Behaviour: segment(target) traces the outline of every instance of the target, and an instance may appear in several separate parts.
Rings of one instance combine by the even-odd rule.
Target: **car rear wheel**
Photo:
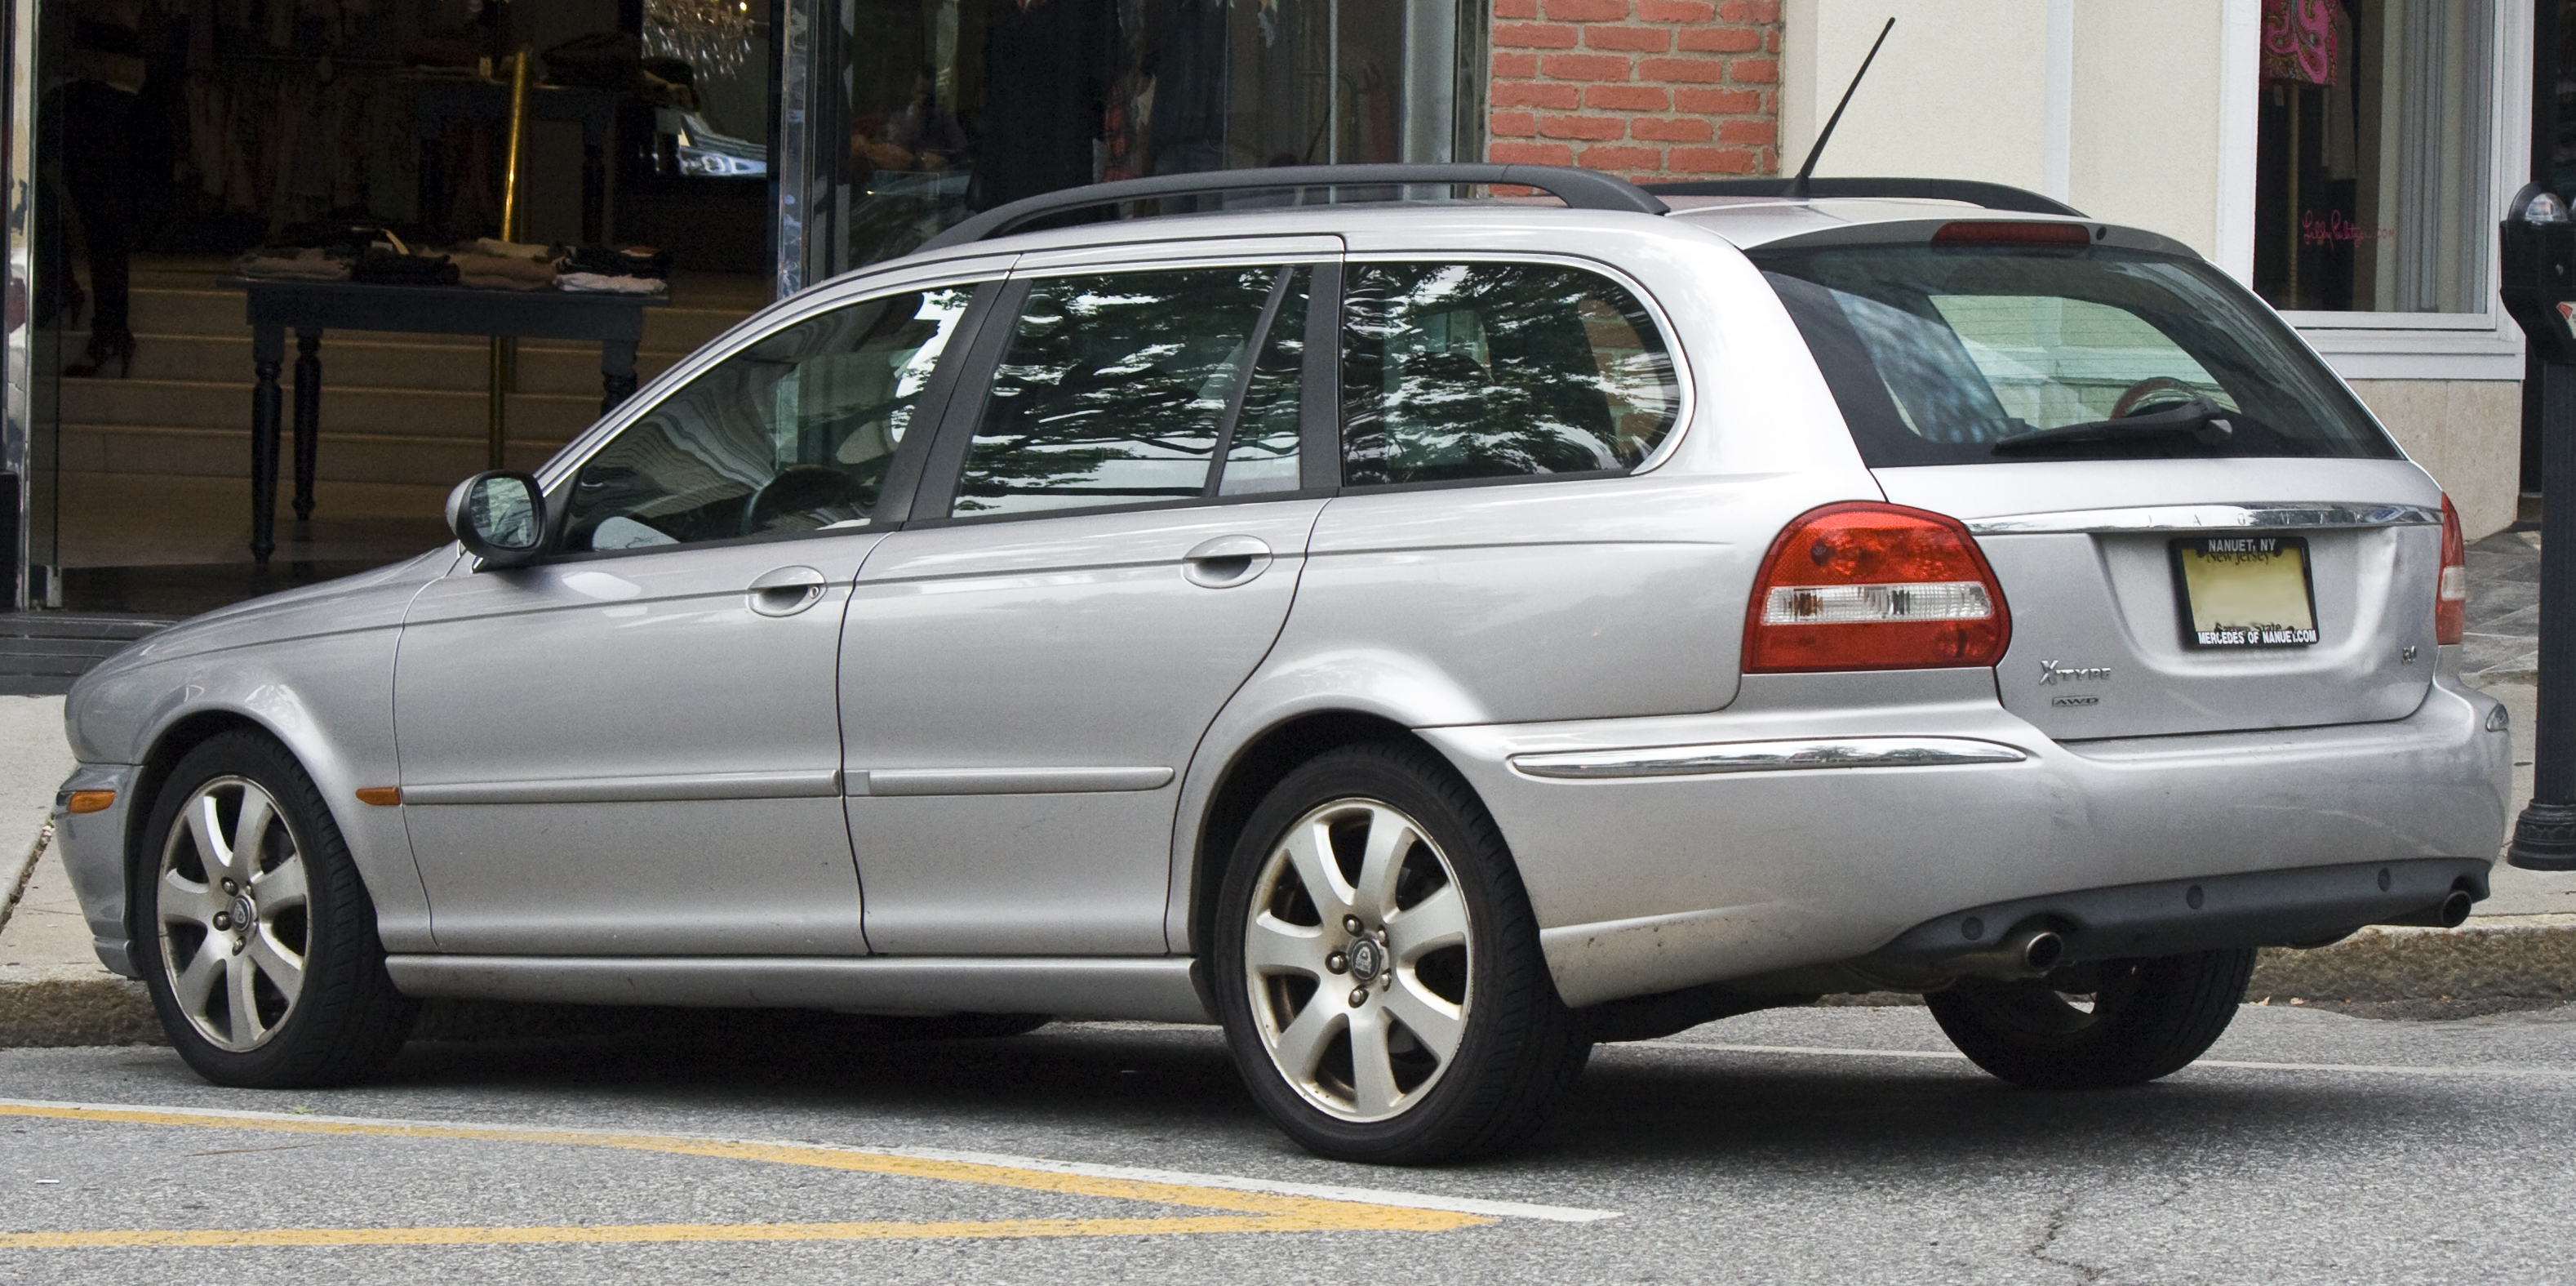
[[[1469,789],[1436,757],[1413,747],[1364,744],[1330,752],[1289,773],[1252,815],[1226,876],[1216,937],[1218,1009],[1239,1067],[1254,1097],[1291,1136],[1315,1153],[1349,1161],[1417,1165],[1491,1153],[1527,1139],[1580,1070],[1589,1047],[1555,991],[1539,949],[1534,918],[1498,829]]]
[[[160,791],[148,821],[135,879],[135,953],[164,1029],[181,1057],[209,1081],[234,1087],[277,1088],[343,1083],[365,1077],[399,1050],[417,1007],[396,991],[387,974],[371,901],[318,790],[284,749],[256,734],[235,731],[210,739],[181,758]]]
[[[2044,1089],[2092,1089],[2137,1085],[2175,1072],[2202,1055],[2226,1029],[2243,997],[2256,955],[2247,947],[2059,970],[2048,978],[2007,983],[1964,981],[1926,998],[1933,1015],[1957,1048],[1988,1073],[2021,1086]]]

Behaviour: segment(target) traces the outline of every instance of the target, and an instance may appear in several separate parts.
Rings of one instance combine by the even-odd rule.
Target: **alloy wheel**
[[[259,784],[237,775],[205,781],[187,800],[165,840],[157,877],[157,927],[161,959],[178,1007],[198,1034],[221,1050],[241,1053],[268,1042],[293,1010],[303,990],[310,933],[308,874],[303,852],[274,799]]]
[[[1472,927],[1454,868],[1420,823],[1385,802],[1355,797],[1318,806],[1290,826],[1265,860],[1251,902],[1244,943],[1244,979],[1257,1032],[1276,1068],[1306,1102],[1341,1121],[1372,1122],[1400,1115],[1436,1086],[1458,1052],[1472,1001],[1469,965]]]

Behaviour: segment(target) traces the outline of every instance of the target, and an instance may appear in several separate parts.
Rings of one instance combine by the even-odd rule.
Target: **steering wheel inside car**
[[[781,471],[751,494],[745,504],[739,534],[752,536],[768,529],[773,522],[787,515],[838,506],[848,506],[855,510],[854,516],[866,516],[877,500],[877,488],[837,468],[816,464],[795,464]]]

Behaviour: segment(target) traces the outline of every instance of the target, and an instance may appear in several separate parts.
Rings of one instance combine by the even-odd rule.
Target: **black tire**
[[[1991,1075],[2027,1088],[2064,1090],[2111,1088],[2140,1084],[2176,1072],[2203,1054],[2226,1029],[2242,1000],[2255,960],[2255,950],[2243,948],[2104,964],[2043,979],[2001,984],[1966,981],[1926,997],[1932,1014],[1958,1049]],[[2069,1002],[2061,987],[2091,987],[2090,1011]]]
[[[1213,954],[1216,1005],[1240,1072],[1255,1101],[1297,1142],[1321,1156],[1363,1163],[1419,1165],[1491,1155],[1524,1142],[1543,1126],[1551,1106],[1579,1075],[1591,1046],[1555,990],[1540,950],[1535,919],[1501,832],[1468,786],[1439,757],[1412,745],[1375,743],[1336,748],[1291,771],[1254,811],[1228,865],[1220,893]],[[1401,818],[1429,845],[1407,843],[1386,883],[1390,905],[1361,973],[1363,951],[1317,902],[1296,903],[1302,891],[1265,876],[1293,826],[1335,809],[1392,809],[1350,816]],[[1318,928],[1316,952],[1337,950],[1334,977],[1318,972],[1255,974],[1245,963],[1256,898],[1292,926]],[[1432,948],[1403,966],[1403,918],[1453,887],[1463,916],[1463,944]],[[1307,1079],[1298,1081],[1273,1056],[1269,1031],[1286,1029],[1317,1005],[1320,1024],[1345,1023]],[[1392,1073],[1382,1085],[1402,1090],[1391,1111],[1362,1120],[1359,1060],[1351,1024],[1364,1017],[1382,1032]],[[1425,994],[1452,1003],[1454,1045],[1441,1062],[1433,1040],[1416,1037],[1404,1013],[1427,1014]],[[1361,881],[1361,862],[1347,848],[1366,839],[1346,841],[1344,822],[1313,820],[1330,831],[1334,862],[1352,883]],[[1349,1088],[1350,1106],[1327,1109],[1336,1073]],[[1327,1072],[1338,1048],[1342,1073]]]
[[[132,869],[132,952],[172,1046],[199,1075],[218,1085],[249,1088],[317,1087],[355,1082],[375,1072],[402,1047],[418,1007],[396,990],[387,973],[375,909],[321,794],[290,753],[263,734],[242,730],[216,735],[183,756],[155,795]],[[179,890],[162,884],[165,855],[181,878],[208,887],[204,905],[218,900],[224,866],[209,864],[190,831],[182,811],[201,796],[233,801],[229,839],[241,838],[240,816],[251,798],[242,782],[261,791],[284,826],[282,840],[271,830],[249,862],[263,865],[262,881],[300,858],[304,889],[301,905],[291,905],[282,889],[267,909],[236,900],[223,925],[239,925],[245,904],[253,934],[270,934],[269,942],[301,947],[301,976],[291,997],[271,981],[264,992],[252,981],[251,1019],[234,1019],[230,998],[210,998],[192,1015],[165,960],[165,942],[193,964],[212,946],[216,955],[244,956],[244,949],[224,950],[223,931],[195,921]]]

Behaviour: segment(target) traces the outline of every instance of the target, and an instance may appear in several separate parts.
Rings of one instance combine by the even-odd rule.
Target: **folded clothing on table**
[[[491,237],[476,237],[469,248],[463,244],[456,247],[456,253],[485,255],[517,259],[547,261],[550,265],[561,253],[560,247],[545,244],[513,242]]]
[[[566,271],[556,279],[560,289],[571,292],[610,293],[661,296],[667,292],[667,283],[663,280],[633,276]]]
[[[251,250],[235,260],[234,269],[242,277],[255,279],[324,281],[350,279],[351,263],[348,258],[333,255],[320,248],[269,247]]]
[[[462,285],[475,288],[521,290],[551,289],[556,285],[557,273],[550,262],[520,257],[489,254],[461,254],[452,257]]]
[[[600,245],[585,245],[573,249],[557,264],[564,273],[614,277],[666,278],[671,265],[669,253],[647,246],[612,247]]]
[[[355,281],[372,284],[436,286],[451,286],[459,284],[460,274],[456,265],[446,255],[408,255],[372,246],[353,266],[350,277]]]

